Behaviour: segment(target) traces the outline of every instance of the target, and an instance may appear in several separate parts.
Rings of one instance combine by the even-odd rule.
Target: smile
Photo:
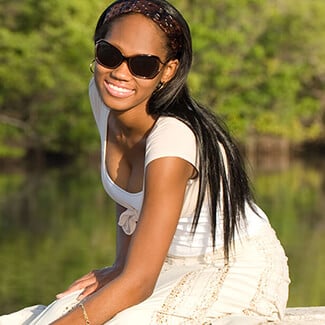
[[[118,86],[111,83],[105,81],[105,87],[111,96],[121,98],[125,98],[131,96],[134,92],[134,90]]]

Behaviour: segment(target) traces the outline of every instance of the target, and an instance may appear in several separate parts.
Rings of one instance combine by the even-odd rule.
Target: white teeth
[[[108,84],[110,85],[108,86],[116,91],[123,93],[129,93],[133,91],[125,88],[123,88],[119,87],[112,84]]]

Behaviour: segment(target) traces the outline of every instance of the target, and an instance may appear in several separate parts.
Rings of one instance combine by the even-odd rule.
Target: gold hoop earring
[[[94,71],[95,59],[93,59],[89,66],[89,71],[90,69],[91,73],[94,73]]]
[[[157,92],[163,89],[165,85],[166,84],[160,81],[157,86],[155,90],[155,92]]]

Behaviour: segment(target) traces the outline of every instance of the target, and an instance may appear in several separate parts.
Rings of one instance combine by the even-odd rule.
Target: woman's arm
[[[78,298],[80,300],[91,294],[102,287],[115,278],[121,273],[124,267],[126,257],[128,248],[130,241],[131,236],[126,235],[121,228],[117,224],[120,214],[126,209],[118,204],[116,204],[116,223],[117,227],[116,234],[116,257],[113,266],[91,271],[87,274],[78,279],[71,284],[68,289],[61,293],[57,295],[57,299],[63,297],[77,290],[84,289]]]
[[[118,204],[116,204],[116,259],[114,265],[119,271],[122,271],[124,267],[129,246],[132,236],[125,234],[125,233],[122,228],[118,225],[118,221],[120,216],[126,209],[126,208]]]
[[[124,309],[139,303],[151,295],[175,232],[183,204],[185,190],[188,179],[193,175],[193,166],[181,158],[160,158],[151,162],[146,169],[146,176],[144,202],[137,227],[130,242],[124,268],[120,275],[86,299],[84,306],[91,324],[102,324]],[[54,325],[75,324],[85,324],[82,308],[78,308],[55,322]]]

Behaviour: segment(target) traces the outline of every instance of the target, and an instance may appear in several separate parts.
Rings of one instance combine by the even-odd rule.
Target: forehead
[[[163,31],[150,19],[141,14],[127,14],[114,19],[111,23],[105,39],[115,45],[127,51],[129,50],[138,53],[160,54],[165,51],[166,43],[166,37]]]

